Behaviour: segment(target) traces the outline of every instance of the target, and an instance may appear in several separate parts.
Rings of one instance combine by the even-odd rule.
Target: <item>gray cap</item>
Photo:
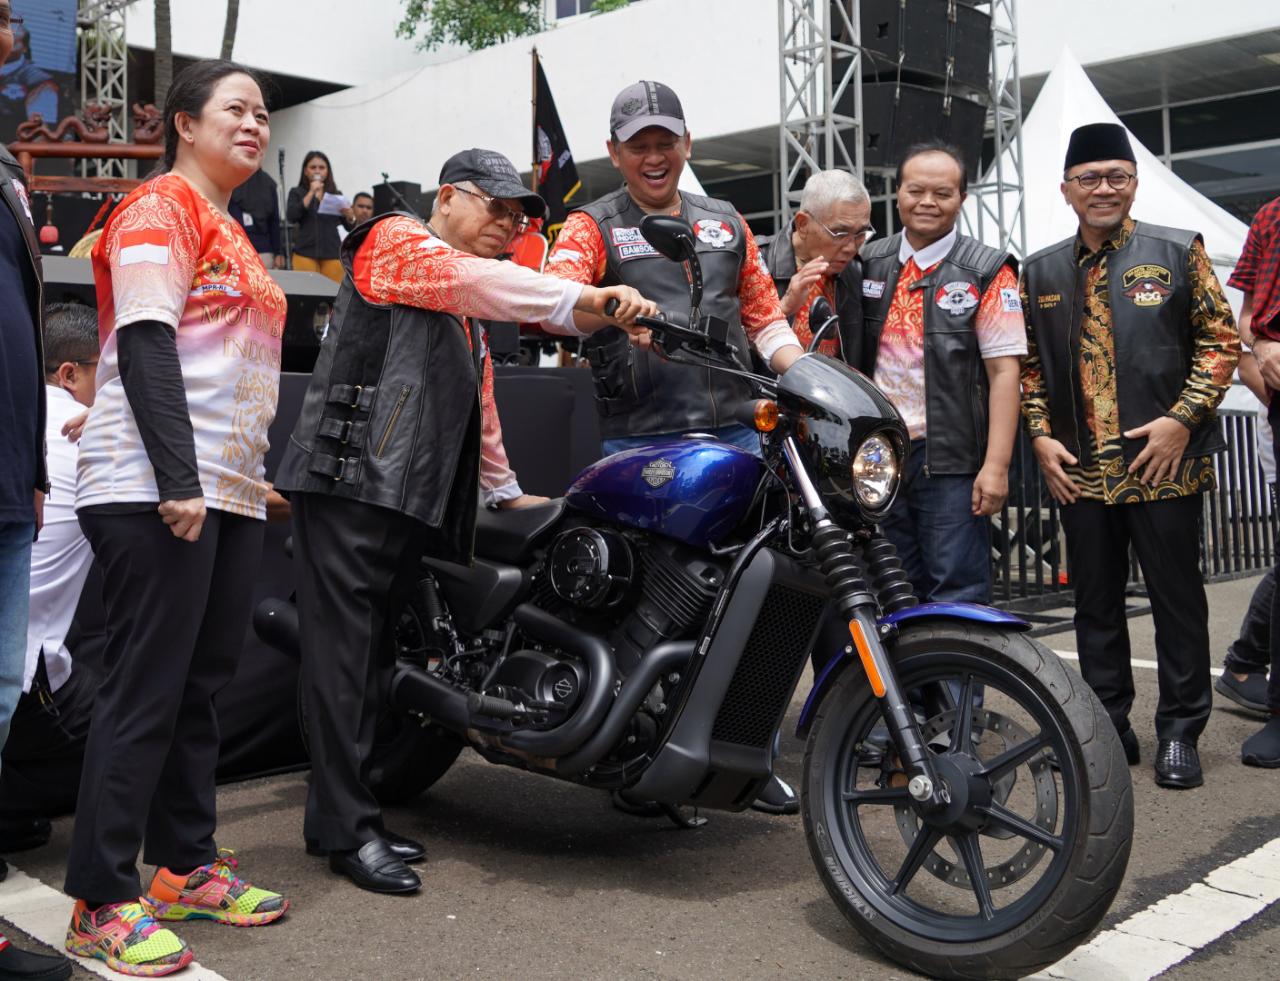
[[[645,127],[656,126],[664,128],[678,136],[685,135],[685,120],[680,100],[671,88],[656,81],[641,81],[625,87],[615,98],[611,111],[610,128],[613,139],[624,143]]]

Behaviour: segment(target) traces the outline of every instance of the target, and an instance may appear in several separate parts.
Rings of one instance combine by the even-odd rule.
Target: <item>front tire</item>
[[[891,649],[897,675],[910,696],[941,776],[958,789],[948,815],[917,815],[894,751],[883,737],[883,715],[863,672],[852,663],[827,694],[812,724],[805,754],[802,811],[810,851],[825,886],[845,917],[883,954],[915,971],[944,978],[1018,978],[1055,962],[1086,940],[1106,913],[1123,879],[1132,842],[1132,792],[1127,765],[1115,730],[1092,690],[1045,647],[1025,636],[977,624],[937,621],[906,626]]]

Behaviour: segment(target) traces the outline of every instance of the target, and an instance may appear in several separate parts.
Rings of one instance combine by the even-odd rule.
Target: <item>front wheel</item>
[[[948,978],[1018,978],[1054,963],[1088,938],[1108,909],[1123,879],[1133,838],[1132,793],[1127,764],[1113,727],[1093,691],[1046,648],[1026,636],[979,625],[946,621],[908,625],[890,652],[951,801],[942,813],[921,814],[907,791],[907,778],[888,737],[882,710],[862,671],[852,664],[824,699],[811,728],[805,754],[802,808],[808,845],[825,887],[848,920],[883,954],[921,973]]]

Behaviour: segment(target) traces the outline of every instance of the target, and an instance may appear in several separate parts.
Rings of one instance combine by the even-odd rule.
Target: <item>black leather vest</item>
[[[462,323],[452,315],[406,306],[373,304],[362,298],[353,285],[352,264],[357,248],[384,214],[359,225],[344,241],[341,256],[346,271],[294,431],[278,470],[275,484],[278,490],[326,494],[392,509],[440,530],[439,556],[470,559],[477,505],[480,440],[478,366],[479,338],[469,347]]]
[[[671,363],[631,345],[623,332],[611,326],[583,342],[583,352],[590,362],[603,438],[709,429],[733,423],[734,409],[751,397],[746,382],[712,369]],[[626,284],[637,289],[669,315],[687,320],[690,308],[687,279],[683,267],[661,256],[641,236],[639,226],[646,215],[622,188],[580,209],[597,223],[607,251],[607,268],[600,285]],[[745,225],[729,203],[681,192],[681,214],[695,230],[705,286],[700,312],[720,318],[730,326],[728,336],[745,364],[750,364],[750,347],[741,323],[738,283],[746,252]]]
[[[854,366],[860,349],[863,321],[861,293],[862,267],[859,257],[854,257],[836,278],[835,287],[836,309],[842,351],[847,362]],[[773,279],[780,297],[785,293],[798,268],[792,240],[794,226],[790,225],[779,234],[757,239],[761,255]],[[814,331],[822,325],[810,322],[810,330]],[[794,322],[793,316],[788,321]]]
[[[988,382],[977,340],[975,321],[982,297],[1001,268],[1008,264],[1016,273],[1017,263],[1011,256],[960,235],[950,253],[912,287],[923,292],[924,328],[924,375],[926,426],[925,446],[927,474],[962,475],[975,473],[981,468],[986,452],[988,424]],[[874,377],[881,333],[893,299],[901,267],[898,257],[902,232],[870,243],[861,252],[863,268],[863,335],[857,367],[869,377]]]
[[[1084,285],[1089,268],[1105,255],[1114,345],[1118,411],[1121,432],[1136,428],[1166,414],[1178,400],[1192,369],[1195,330],[1190,319],[1192,286],[1187,273],[1189,252],[1199,233],[1138,222],[1127,242],[1118,250],[1096,253],[1083,267],[1076,262],[1076,236],[1031,255],[1025,266],[1025,285],[1030,304],[1025,314],[1035,339],[1049,396],[1050,421],[1054,435],[1073,455],[1091,457],[1092,439],[1080,440],[1086,430],[1079,374],[1081,328],[1084,310]],[[1192,434],[1184,456],[1193,457],[1216,453],[1226,447],[1216,415],[1211,413]],[[1145,439],[1124,440],[1124,457],[1131,462],[1145,445]]]

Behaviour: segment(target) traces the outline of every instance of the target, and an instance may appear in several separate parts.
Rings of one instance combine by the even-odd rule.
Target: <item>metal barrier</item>
[[[1001,512],[991,519],[993,570],[993,600],[997,606],[1017,611],[1034,623],[1037,634],[1059,629],[1070,619],[1070,613],[1048,613],[1072,606],[1073,596],[1059,506],[1048,493],[1029,441],[1020,429],[1011,465],[1009,498]],[[1249,412],[1223,410],[1218,413],[1228,448],[1214,459],[1218,489],[1205,495],[1201,533],[1201,567],[1207,581],[1219,581],[1259,574],[1276,563],[1277,514],[1257,450],[1257,415]],[[1128,596],[1146,598],[1139,567],[1131,554]],[[1133,606],[1130,616],[1146,612],[1145,606]]]

